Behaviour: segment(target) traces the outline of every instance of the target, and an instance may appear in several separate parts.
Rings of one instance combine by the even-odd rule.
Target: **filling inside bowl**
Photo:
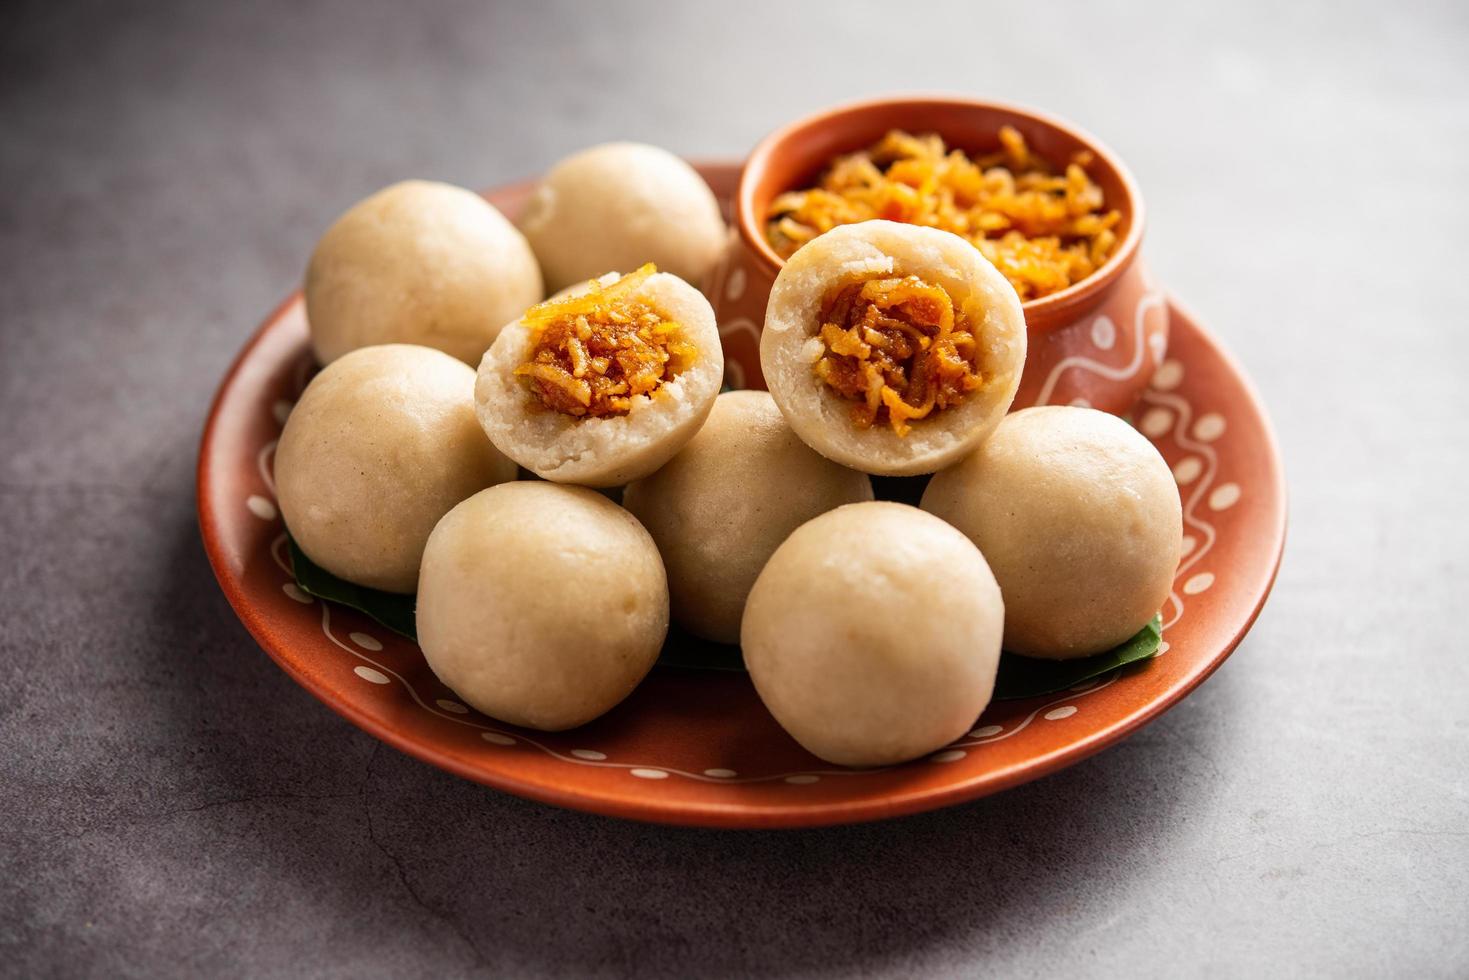
[[[975,158],[946,146],[942,137],[893,131],[868,149],[835,158],[814,187],[782,193],[770,204],[765,237],[783,259],[814,237],[839,225],[879,219],[931,226],[960,235],[976,246],[1010,280],[1023,302],[1057,292],[1085,278],[1102,266],[1116,249],[1120,211],[1106,209],[1103,191],[1085,172],[1092,162],[1090,153],[1078,153],[1061,172],[1030,150],[1019,130],[1006,126],[999,131],[1000,151]]]
[[[534,400],[545,408],[578,418],[627,415],[636,396],[653,394],[693,363],[697,350],[684,339],[680,324],[670,320],[638,294],[639,288],[657,269],[650,263],[607,286],[594,282],[585,293],[536,305],[523,317],[530,334],[526,358],[514,373],[526,380]]]
[[[862,429],[886,422],[898,436],[907,436],[912,421],[924,419],[964,400],[965,396],[982,386],[976,338],[967,317],[943,288],[914,275],[900,277],[847,279],[832,286],[822,299],[817,335],[824,349],[814,368],[816,376],[840,397],[852,401],[851,418]]]

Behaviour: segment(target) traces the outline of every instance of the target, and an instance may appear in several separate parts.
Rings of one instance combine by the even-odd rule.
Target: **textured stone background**
[[[1462,3],[1141,5],[801,4],[342,3],[5,4],[0,10],[0,752],[0,974],[36,976],[301,975],[1142,975],[1463,976],[1469,973],[1469,645],[1458,625],[1466,598],[1468,357],[1462,286],[1469,263],[1469,8]],[[1291,539],[1275,597],[1241,650],[1193,697],[1126,743],[1054,777],[969,806],[879,825],[799,833],[718,833],[660,829],[554,810],[462,782],[380,746],[301,692],[253,644],[220,597],[198,543],[191,483],[197,438],[214,384],[253,326],[296,282],[314,238],[349,201],[408,174],[482,186],[533,173],[568,151],[612,137],[645,139],[694,156],[741,155],[763,132],[800,113],[863,94],[948,88],[1042,105],[1101,134],[1133,165],[1151,205],[1148,251],[1157,274],[1211,323],[1258,381],[1279,428],[1293,493]]]

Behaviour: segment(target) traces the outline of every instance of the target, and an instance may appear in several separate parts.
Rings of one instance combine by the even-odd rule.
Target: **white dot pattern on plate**
[[[1078,710],[1076,706],[1070,705],[1064,705],[1046,712],[1043,716],[1046,720],[1053,721],[1068,718],[1075,714]]]
[[[485,741],[496,745],[507,746],[515,745],[517,741],[513,738],[496,732],[483,732],[480,737]]]
[[[1091,403],[1086,397],[1076,397],[1069,403],[1071,407],[1086,408],[1091,408]]]
[[[1174,415],[1170,409],[1158,407],[1150,410],[1144,414],[1139,426],[1143,434],[1153,439],[1159,438],[1169,432],[1173,425]]]
[[[1155,390],[1165,391],[1174,389],[1182,382],[1184,375],[1184,368],[1181,362],[1174,360],[1166,360],[1158,369],[1151,381],[1151,385]]]
[[[1216,511],[1222,511],[1234,505],[1240,499],[1242,492],[1238,484],[1234,483],[1224,483],[1215,488],[1210,494],[1208,501],[1210,508]]]
[[[1180,557],[1187,556],[1197,545],[1197,539],[1191,535],[1184,535],[1181,540],[1180,551]]]
[[[1160,361],[1164,358],[1167,347],[1167,340],[1163,333],[1159,332],[1155,332],[1149,336],[1149,345],[1153,354],[1154,361]]]
[[[246,506],[255,516],[263,520],[274,520],[277,515],[277,508],[270,500],[260,495],[252,495],[247,496]]]
[[[1198,457],[1190,456],[1179,461],[1173,468],[1174,477],[1179,486],[1185,486],[1197,479],[1203,470],[1203,461]]]
[[[573,749],[570,754],[581,759],[593,761],[601,761],[607,758],[606,754],[595,750],[585,749]]]
[[[960,749],[953,749],[940,752],[930,757],[932,762],[939,763],[947,763],[957,761],[966,757],[968,753]]]
[[[363,679],[374,684],[383,685],[390,683],[389,678],[381,672],[373,668],[362,665],[354,666],[354,673]]]
[[[629,771],[631,775],[642,779],[657,780],[666,779],[669,774],[665,770],[648,768],[634,768]]]
[[[704,770],[703,774],[710,777],[722,779],[732,778],[737,776],[737,772],[733,770],[725,768],[712,768]]]
[[[1219,438],[1224,432],[1227,426],[1225,419],[1217,413],[1209,413],[1199,417],[1193,427],[1193,434],[1196,439],[1205,442],[1211,442]]]
[[[293,407],[293,403],[288,400],[277,400],[272,407],[272,413],[277,422],[283,425],[286,421]]]
[[[744,293],[746,286],[746,273],[742,267],[737,267],[730,272],[725,285],[725,297],[727,301],[733,302],[738,300]]]
[[[1093,344],[1100,350],[1109,350],[1115,345],[1117,332],[1115,325],[1109,317],[1103,315],[1097,317],[1093,322],[1090,333]]]
[[[1156,655],[1160,656],[1168,652],[1171,647],[1168,641],[1161,641],[1158,648]]]
[[[982,738],[989,737],[998,734],[1003,730],[1001,725],[987,725],[975,729],[969,733],[971,737]]]
[[[356,645],[364,649],[375,652],[383,649],[382,643],[375,638],[367,634],[359,632],[350,632],[349,639]]]
[[[1184,584],[1183,591],[1189,595],[1198,595],[1211,587],[1215,579],[1213,573],[1203,572],[1190,577]]]
[[[454,714],[467,714],[469,710],[468,707],[461,703],[450,699],[437,699],[435,703],[441,709]]]
[[[294,583],[287,583],[282,586],[283,593],[298,603],[309,604],[313,602],[313,598],[302,590]]]
[[[820,777],[812,774],[799,774],[785,777],[784,782],[794,785],[805,785],[818,782]]]

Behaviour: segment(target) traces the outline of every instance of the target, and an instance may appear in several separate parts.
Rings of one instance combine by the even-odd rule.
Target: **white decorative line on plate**
[[[1037,406],[1050,404],[1055,389],[1065,371],[1074,368],[1085,370],[1112,380],[1123,380],[1135,376],[1142,368],[1148,349],[1146,327],[1146,314],[1152,308],[1166,309],[1166,300],[1162,293],[1150,293],[1141,298],[1134,314],[1134,329],[1133,352],[1130,361],[1121,368],[1113,367],[1093,358],[1077,355],[1066,356],[1054,366],[1042,387],[1036,402]],[[1095,322],[1092,328],[1092,338],[1095,345],[1099,331]],[[1115,326],[1112,326],[1112,335],[1115,343]]]
[[[760,330],[749,318],[738,317],[719,325],[719,335],[723,339],[742,333],[748,334],[753,342],[754,348],[758,353],[760,342]],[[726,380],[732,389],[740,390],[745,388],[747,379],[742,365],[731,359],[726,359],[725,370]]]
[[[1174,475],[1181,488],[1191,487],[1183,501],[1183,520],[1186,533],[1180,563],[1174,578],[1175,587],[1168,600],[1175,611],[1162,622],[1165,630],[1180,619],[1184,610],[1184,600],[1180,594],[1195,595],[1211,586],[1215,577],[1209,572],[1205,581],[1188,573],[1212,550],[1217,538],[1216,529],[1210,521],[1195,512],[1201,502],[1209,499],[1213,493],[1236,484],[1215,485],[1218,475],[1218,453],[1208,442],[1195,440],[1189,433],[1194,408],[1180,395],[1149,388],[1143,392],[1142,402],[1149,405],[1167,407],[1174,415],[1173,439],[1179,448],[1193,454],[1173,464]],[[1225,420],[1217,413],[1202,415],[1192,430],[1195,435],[1206,420],[1205,433],[1211,440],[1219,437],[1226,428]],[[1176,372],[1175,385],[1182,381],[1183,369],[1180,365]],[[1230,491],[1224,495],[1230,505],[1239,500],[1237,495],[1230,499]]]
[[[283,592],[290,598],[295,601],[302,604],[309,604],[314,601],[312,597],[300,589],[294,582],[285,583],[282,587]]]
[[[951,743],[951,748],[963,748],[1000,741],[1013,736],[1026,729],[1041,713],[1060,705],[1089,696],[1109,687],[1121,676],[1121,670],[1114,670],[1108,676],[1106,680],[1087,690],[1080,692],[1066,692],[1064,696],[1048,702],[1034,709],[1019,723],[1009,730],[1005,730],[998,726],[985,726],[970,733],[970,740],[961,740]],[[1072,713],[1076,710],[1073,706]]]
[[[272,497],[276,495],[276,486],[273,474],[273,456],[279,440],[271,440],[265,444],[258,453],[256,458],[257,468]]]

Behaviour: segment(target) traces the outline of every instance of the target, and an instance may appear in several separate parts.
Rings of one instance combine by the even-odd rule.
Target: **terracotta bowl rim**
[[[1128,232],[1101,269],[1065,289],[1021,304],[1031,331],[1045,331],[1066,325],[1070,313],[1092,307],[1137,259],[1145,221],[1145,208],[1137,182],[1119,156],[1091,133],[1074,124],[1042,110],[1000,100],[978,99],[956,94],[913,93],[864,99],[829,107],[787,123],[761,139],[745,160],[735,197],[735,222],[742,240],[773,276],[785,265],[764,238],[761,217],[755,213],[755,185],[796,134],[847,117],[858,117],[899,107],[941,107],[959,113],[980,110],[1008,115],[1028,124],[1047,127],[1066,135],[1090,149],[1097,161],[1116,174],[1125,199],[1108,203],[1129,217]]]

